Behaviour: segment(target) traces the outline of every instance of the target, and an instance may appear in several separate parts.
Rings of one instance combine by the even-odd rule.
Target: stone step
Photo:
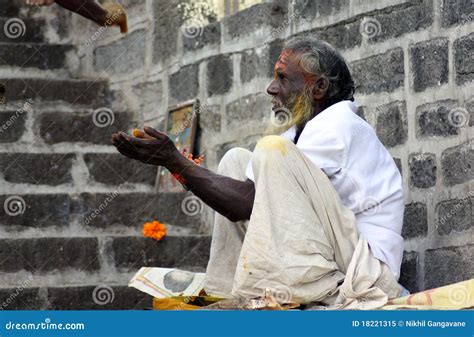
[[[204,271],[209,258],[210,242],[210,236],[191,235],[181,236],[170,235],[158,241],[140,236],[108,236],[99,248],[99,237],[56,237],[9,239],[0,239],[0,273],[12,275],[21,271],[22,275],[29,273],[34,277],[47,276],[53,280],[62,273],[71,272],[98,274],[104,266],[102,261],[113,257],[113,267],[120,273],[135,273],[141,267],[153,267],[174,268]]]
[[[18,16],[19,12],[19,5],[17,2],[10,0],[1,0],[0,3],[0,17],[14,17]]]
[[[130,130],[134,124],[132,114],[127,112],[113,111],[109,109],[98,108],[93,112],[84,112],[78,111],[73,113],[69,112],[60,112],[54,111],[41,113],[37,118],[40,136],[47,144],[55,144],[68,142],[70,143],[75,142],[96,144],[111,145],[111,135],[119,131]],[[113,176],[111,179],[117,178]]]
[[[10,17],[0,17],[0,42],[5,43],[13,44],[25,42],[33,42],[40,43],[44,41],[45,21],[40,19],[31,19],[19,18],[14,15]],[[4,9],[0,4],[0,11]],[[8,46],[3,46],[0,48],[5,48]]]
[[[203,210],[203,205],[201,201],[184,193],[144,193],[138,192],[126,193],[113,192],[111,193],[85,193],[74,195],[57,193],[51,194],[0,195],[0,204],[11,211],[0,212],[0,226],[11,232],[21,232],[25,230],[39,229],[43,231],[50,230],[64,230],[68,228],[69,224],[74,223],[90,232],[107,233],[115,229],[133,230],[137,232],[141,230],[143,223],[154,220],[193,232],[201,232],[204,224],[200,218]],[[69,179],[68,171],[72,165],[69,158],[60,163],[67,168],[54,168],[54,174],[47,178],[53,183]],[[8,179],[18,182],[25,179],[26,175],[19,173],[14,179],[15,173],[2,169],[3,174],[7,173]],[[25,164],[25,168],[18,167],[17,170],[29,170]],[[52,176],[57,174],[58,178]],[[30,158],[33,164],[34,159]]]
[[[91,286],[56,287],[40,288],[27,288],[19,290],[18,288],[10,288],[0,289],[0,309],[9,310],[140,310],[152,308],[152,297],[136,289],[125,286],[91,285]]]
[[[61,69],[67,67],[67,62],[66,53],[74,48],[71,45],[57,44],[25,43],[12,44],[10,43],[0,43],[0,67],[5,66],[11,67],[32,68],[37,68],[43,70],[48,70]]]
[[[111,94],[108,89],[108,82],[100,79],[94,80],[53,79],[43,78],[0,78],[0,84],[5,87],[5,98],[7,102],[16,101],[24,101],[30,99],[39,99],[44,101],[59,102],[65,102],[70,104],[83,105],[95,108],[108,106],[112,99]]]

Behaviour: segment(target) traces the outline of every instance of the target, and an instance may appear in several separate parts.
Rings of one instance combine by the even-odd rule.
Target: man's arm
[[[254,184],[251,180],[241,181],[217,174],[210,171],[197,165],[183,156],[177,149],[172,140],[165,134],[145,126],[145,132],[154,139],[145,139],[132,137],[122,132],[112,136],[112,142],[117,148],[120,153],[130,158],[139,160],[147,164],[163,166],[172,172],[179,173],[186,180],[186,184],[194,194],[201,198],[204,202],[216,211],[233,222],[241,220],[249,219],[252,210],[255,193]]]
[[[200,198],[213,209],[233,222],[250,218],[252,210],[255,193],[254,184],[251,180],[241,181],[217,174],[207,169],[201,167],[195,164],[180,154],[177,154],[167,167],[170,171],[180,173],[182,177],[186,180],[186,184],[194,194]]]

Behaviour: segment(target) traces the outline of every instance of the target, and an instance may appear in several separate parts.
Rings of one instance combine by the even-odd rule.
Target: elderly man
[[[273,98],[273,112],[289,115],[275,118],[287,122],[276,130],[277,135],[264,136],[257,144],[253,153],[239,147],[227,152],[220,162],[217,174],[195,165],[181,155],[166,135],[146,126],[145,132],[154,139],[138,139],[123,133],[113,135],[112,142],[123,155],[154,165],[164,166],[172,172],[178,172],[184,177],[190,190],[216,211],[210,257],[206,273],[205,290],[212,295],[248,297],[261,295],[268,288],[283,302],[317,303],[335,308],[375,308],[384,305],[388,299],[400,296],[404,290],[397,282],[403,251],[401,232],[404,204],[401,176],[391,156],[378,139],[372,127],[357,115],[357,105],[353,103],[354,83],[343,57],[327,43],[314,39],[297,38],[286,43],[274,69],[274,78],[266,90]]]

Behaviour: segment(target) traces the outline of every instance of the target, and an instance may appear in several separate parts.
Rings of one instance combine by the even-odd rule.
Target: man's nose
[[[278,87],[275,82],[274,79],[267,88],[267,92],[269,95],[276,96],[278,93]]]

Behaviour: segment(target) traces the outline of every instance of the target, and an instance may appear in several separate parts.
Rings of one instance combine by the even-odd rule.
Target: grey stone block
[[[425,137],[440,136],[451,136],[459,134],[459,129],[456,121],[457,105],[456,101],[452,100],[437,101],[439,102],[430,103],[419,106],[416,108],[417,136],[421,138]]]
[[[18,141],[23,135],[25,131],[25,121],[27,118],[28,113],[23,110],[12,111],[0,112],[0,143],[10,143]]]
[[[0,270],[4,272],[14,272],[22,270],[30,271],[39,274],[55,271],[64,271],[69,268],[86,271],[95,271],[99,269],[98,250],[98,246],[97,239],[93,238],[38,238],[36,239],[4,239],[0,240],[0,258],[3,262],[0,267]]]
[[[183,38],[183,46],[186,51],[192,51],[209,47],[220,44],[221,38],[221,22],[214,22],[202,27],[198,27],[195,34],[182,34]]]
[[[66,66],[66,53],[74,48],[70,45],[57,45],[33,44],[9,44],[8,47],[4,48],[0,46],[0,66],[15,66],[23,68],[36,68],[44,70],[60,69]]]
[[[181,102],[187,100],[195,98],[197,96],[199,88],[198,76],[199,68],[199,63],[194,64],[182,67],[179,71],[171,75],[169,79],[169,95],[177,101]]]
[[[327,42],[337,49],[347,49],[352,48],[359,45],[362,41],[362,37],[359,30],[360,24],[356,21],[351,20],[341,22],[321,28],[314,29],[309,31],[298,34],[298,36],[305,37],[310,37],[319,39]]]
[[[92,194],[87,193],[81,194],[80,198],[75,205],[75,212],[78,216],[79,222],[86,226],[91,226],[97,228],[109,228],[115,226],[140,227],[143,223],[157,218],[159,214],[156,209],[158,205],[158,198],[156,194],[140,193],[127,193],[121,194],[117,191],[107,194],[98,193]],[[162,221],[162,214],[160,214],[160,221]]]
[[[44,20],[22,18],[21,21],[15,21],[11,19],[20,19],[15,15],[4,17],[0,16],[0,33],[0,43],[13,43],[31,42],[38,43],[43,42],[46,24]],[[3,3],[0,7],[0,11],[5,8]],[[7,48],[6,44],[0,48]],[[12,46],[11,44],[8,47]]]
[[[146,39],[146,30],[138,30],[126,35],[126,36],[121,39],[108,45],[97,47],[94,51],[94,68],[98,71],[105,71],[112,74],[129,73],[143,67],[145,63]]]
[[[263,94],[252,94],[240,98],[226,105],[227,125],[229,127],[240,125],[243,123],[253,122],[261,120],[265,117],[270,115],[271,106],[270,99]]]
[[[141,237],[119,237],[115,238],[112,244],[115,258],[116,267],[123,271],[133,271],[143,266],[171,268],[170,267],[188,270],[187,268],[191,267],[195,270],[199,270],[203,271],[207,265],[209,257],[210,245],[210,237],[206,236],[184,236],[180,237],[174,236],[168,236],[159,241]]]
[[[84,159],[90,174],[93,179],[98,182],[111,185],[118,185],[130,183],[141,183],[154,186],[157,175],[157,167],[152,165],[147,165],[138,161],[130,159],[118,153],[116,154],[110,154],[90,153],[84,155]]]
[[[217,132],[221,132],[221,122],[220,105],[210,105],[212,106],[205,105],[201,105],[199,112],[199,121],[201,126],[203,130]]]
[[[370,16],[360,20],[360,31],[367,36],[369,43],[375,43],[389,39],[398,37],[408,33],[417,31],[421,29],[429,28],[433,22],[433,5],[432,0],[423,0],[419,1],[409,1],[390,7],[384,8]]]
[[[387,147],[392,147],[406,143],[408,133],[406,104],[404,101],[398,101],[377,107],[377,115],[376,128],[377,134],[382,143]]]
[[[138,107],[139,111],[145,120],[153,119],[160,116],[159,115],[156,108],[164,105],[163,94],[163,86],[162,81],[156,81],[152,82],[143,82],[133,86],[132,88],[132,92],[136,99],[134,101]]]
[[[39,185],[50,185],[55,186],[68,183],[72,183],[72,178],[71,173],[72,163],[75,158],[75,154],[66,154],[10,153],[5,153],[0,155],[0,168],[6,181],[14,183],[23,183]]]
[[[467,114],[467,118],[469,118],[469,123],[467,124],[471,127],[474,126],[474,98],[467,102],[467,107],[466,105],[468,116]]]
[[[177,46],[178,34],[180,34],[181,26],[184,21],[178,7],[183,2],[180,0],[170,0],[165,2],[161,1],[152,1],[152,7],[154,18],[153,47],[153,63],[156,64],[160,62],[164,62],[177,53]]]
[[[82,194],[75,206],[75,211],[81,224],[88,226],[103,228],[110,228],[114,226],[122,226],[140,229],[143,223],[154,220],[158,220],[163,223],[171,225],[186,227],[193,229],[199,228],[202,224],[199,212],[186,214],[183,212],[185,193],[162,193],[158,194],[144,193],[120,193],[116,192],[107,194]],[[204,205],[201,201],[194,203],[202,209]]]
[[[349,0],[326,0],[316,1],[300,0],[296,0],[294,4],[294,12],[297,12],[297,17],[308,21],[312,21],[315,17],[326,16],[334,14],[340,11],[344,8],[349,6]]]
[[[70,220],[71,201],[69,196],[65,194],[40,194],[38,195],[29,194],[25,195],[0,195],[0,205],[3,205],[4,212],[0,212],[0,224],[5,227],[12,227],[18,230],[22,229],[54,227],[62,228],[68,225]]]
[[[390,50],[383,54],[380,54],[356,61],[351,63],[352,74],[356,84],[356,92],[367,94],[379,92],[391,92],[399,88],[403,87],[404,79],[404,65],[403,50],[400,48],[395,48]]]
[[[12,1],[7,1],[5,0],[1,2],[0,13],[0,17],[15,17],[19,15],[19,10],[20,6],[17,5],[19,4]]]
[[[39,288],[30,288],[24,286],[31,286],[34,279],[25,278],[17,287],[13,288],[8,288],[0,289],[0,310],[36,310],[41,309],[41,302],[39,298],[38,292]]]
[[[394,161],[401,175],[403,174],[402,165],[401,159],[397,158],[393,158]]]
[[[8,101],[23,101],[29,99],[40,99],[44,101],[62,101],[73,104],[81,104],[98,107],[105,106],[110,98],[106,81],[98,80],[93,81],[81,80],[66,80],[34,78],[28,78],[16,79],[12,78],[1,81],[5,84],[5,96]]]
[[[439,86],[448,82],[448,39],[444,38],[438,38],[418,43],[410,47],[410,53],[411,69],[413,69],[413,88],[415,92],[420,92],[430,87]]]
[[[208,62],[207,65],[207,91],[209,96],[223,94],[228,92],[232,86],[233,80],[233,68],[232,59],[230,55],[220,55],[212,57]]]
[[[403,238],[411,238],[423,236],[426,236],[428,231],[427,209],[426,204],[416,202],[405,205],[402,233]]]
[[[442,0],[441,7],[441,22],[443,27],[447,27],[459,24],[466,24],[472,21],[472,18],[468,17],[474,12],[474,3],[469,0]]]
[[[449,235],[453,231],[459,232],[468,230],[474,226],[474,222],[472,198],[466,197],[462,199],[456,199],[443,201],[437,204],[436,208],[437,218],[437,230],[440,235]]]
[[[97,112],[95,120],[93,113],[79,113],[47,112],[40,115],[38,119],[40,136],[48,144],[53,144],[65,142],[75,142],[101,144],[111,145],[111,135],[119,131],[129,130],[132,117],[128,112],[113,112],[112,114],[103,112],[103,120],[99,120],[101,112]],[[107,116],[113,116],[106,120]]]
[[[472,262],[474,259],[474,245],[467,245],[460,247],[450,247],[427,250],[425,254],[425,288],[430,289],[442,286],[467,280],[474,278],[474,268],[472,268]]]
[[[427,188],[435,186],[436,182],[436,171],[437,171],[435,155],[430,153],[414,153],[409,155],[410,181],[411,185],[417,188]]]
[[[415,293],[421,290],[419,288],[418,275],[418,260],[419,256],[418,252],[413,251],[409,252],[404,251],[399,282],[403,286],[412,293]]]
[[[474,165],[474,150],[473,145],[467,142],[457,146],[449,148],[443,151],[441,157],[441,163],[443,178],[445,185],[451,186],[467,182],[473,179],[474,175],[473,171]]]
[[[474,62],[471,61],[474,59],[474,33],[469,35],[456,40],[453,45],[454,53],[454,63],[456,74],[456,84],[460,85],[466,83],[474,81]]]
[[[152,308],[152,298],[148,295],[134,288],[123,286],[112,286],[105,284],[100,284],[96,286],[47,287],[48,299],[47,309],[50,310],[139,310]]]
[[[267,69],[273,68],[274,64],[269,65],[269,58],[266,51],[265,52],[257,53],[255,50],[251,49],[242,52],[241,56],[240,67],[240,75],[241,83],[248,83],[253,79],[258,77],[262,77],[267,75]]]
[[[272,2],[258,4],[238,12],[236,14],[226,17],[223,22],[226,35],[232,39],[244,36],[250,34],[264,26],[269,26],[275,28],[280,27],[286,18],[288,13],[288,1],[277,0]]]

